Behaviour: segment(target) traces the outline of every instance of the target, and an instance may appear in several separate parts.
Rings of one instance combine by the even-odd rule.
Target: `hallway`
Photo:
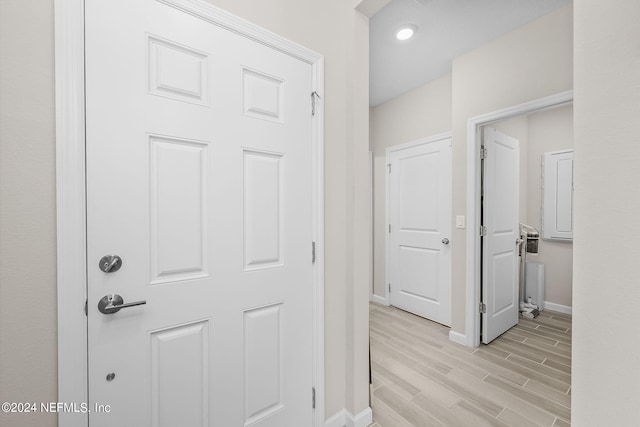
[[[571,316],[546,310],[536,319],[521,319],[518,325],[488,345],[482,345],[476,349],[465,347],[452,342],[448,338],[449,328],[395,308],[370,303],[371,352],[373,384],[372,408],[375,427],[442,426],[462,427],[467,426],[569,426],[571,401]]]

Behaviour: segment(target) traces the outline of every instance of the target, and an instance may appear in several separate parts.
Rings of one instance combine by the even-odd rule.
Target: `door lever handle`
[[[98,309],[101,313],[106,314],[113,314],[119,311],[124,308],[132,307],[146,304],[146,300],[144,300],[128,303],[125,304],[123,299],[120,295],[116,294],[109,294],[102,297],[98,303]]]

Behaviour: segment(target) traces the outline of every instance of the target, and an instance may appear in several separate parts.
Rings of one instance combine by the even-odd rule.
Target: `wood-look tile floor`
[[[571,374],[571,315],[544,310],[536,319],[520,319],[519,324],[490,344],[474,349],[451,342],[448,337],[449,328],[395,308],[370,303],[370,331],[371,335],[373,427],[445,426],[452,427],[501,426],[570,426]]]

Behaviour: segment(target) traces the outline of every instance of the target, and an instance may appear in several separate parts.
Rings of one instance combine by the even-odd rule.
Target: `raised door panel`
[[[150,332],[151,408],[151,426],[156,427],[171,427],[175,426],[194,427],[207,427],[209,423],[209,365],[211,360],[209,345],[209,320],[192,323]],[[130,403],[135,404],[135,400]]]
[[[562,151],[545,153],[543,157],[543,210],[542,233],[544,239],[572,241],[573,236],[573,150]]]
[[[248,116],[280,123],[284,121],[283,116],[283,96],[284,80],[253,70],[243,68],[242,72],[243,102],[243,113]]]
[[[507,201],[512,200],[516,197],[517,191],[518,180],[514,178],[517,172],[517,164],[514,164],[515,153],[516,147],[500,141],[495,141],[491,148],[492,164],[495,165],[489,172],[493,175],[491,180],[493,188],[491,194],[497,199],[501,199]],[[517,206],[515,206],[511,203],[500,203],[499,208],[491,210],[492,214],[486,220],[491,223],[490,231],[496,235],[511,234],[517,233],[517,219],[514,223],[514,218],[517,218],[516,211]]]
[[[244,316],[244,375],[245,427],[257,424],[284,408],[283,393],[282,327],[282,321],[283,303],[273,305],[245,311]]]
[[[432,196],[437,193],[439,181],[438,152],[405,157],[398,159],[399,186],[399,229],[415,231],[438,231],[438,223],[439,201]]]
[[[513,254],[513,250],[505,252],[493,254],[491,263],[492,263],[491,269],[495,278],[494,282],[494,291],[492,292],[493,300],[489,307],[491,307],[491,316],[498,316],[504,312],[514,307],[514,302],[518,300],[516,295],[518,287],[513,284],[518,282],[518,278],[514,276],[516,269],[514,265],[517,261]]]
[[[208,144],[203,142],[149,135],[150,169],[149,179],[150,189],[151,284],[165,283],[208,276],[208,266],[207,247],[210,239],[209,230],[209,197]]]
[[[399,246],[398,279],[399,277],[398,285],[401,286],[400,292],[412,297],[438,303],[440,299],[438,282],[439,274],[439,251],[430,249],[404,246]]]
[[[208,85],[209,74],[208,55],[198,50],[155,36],[148,36],[149,66],[149,93],[178,100],[207,105],[208,101]]]
[[[284,265],[284,249],[283,245],[284,225],[283,211],[284,207],[283,181],[284,177],[283,163],[285,157],[281,154],[244,150],[243,158],[244,179],[243,183],[244,205],[244,257],[245,271]]]
[[[566,233],[571,233],[573,228],[572,219],[572,215],[573,211],[572,206],[572,191],[573,169],[573,159],[559,159],[557,166],[557,182],[556,187],[557,201],[556,224],[556,228],[559,232]]]

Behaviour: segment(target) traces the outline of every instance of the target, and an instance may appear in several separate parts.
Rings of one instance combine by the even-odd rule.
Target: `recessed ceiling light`
[[[401,27],[397,29],[395,35],[398,40],[403,41],[410,39],[414,35],[417,30],[417,26],[410,24]]]

